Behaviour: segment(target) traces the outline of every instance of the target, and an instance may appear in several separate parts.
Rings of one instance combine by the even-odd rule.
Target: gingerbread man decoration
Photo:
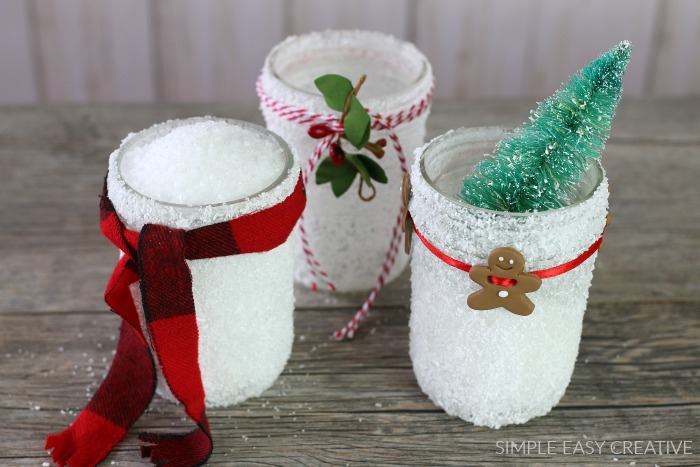
[[[468,274],[472,280],[484,288],[469,295],[467,301],[469,307],[476,310],[487,310],[502,307],[515,314],[525,316],[530,315],[536,306],[525,294],[539,289],[543,280],[536,275],[524,272],[525,260],[522,254],[513,247],[500,247],[493,249],[488,258],[488,266],[482,265],[474,265]]]

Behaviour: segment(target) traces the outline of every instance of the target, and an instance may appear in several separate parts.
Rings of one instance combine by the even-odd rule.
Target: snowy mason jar
[[[563,208],[537,213],[513,213],[492,211],[471,206],[459,197],[463,179],[506,132],[499,128],[473,128],[448,132],[417,151],[411,174],[412,192],[409,208],[416,232],[413,237],[411,314],[410,319],[410,355],[419,385],[426,394],[449,414],[480,425],[496,428],[509,424],[523,423],[534,417],[546,414],[562,397],[570,381],[577,355],[596,253],[606,221],[609,184],[599,163],[593,163],[583,178],[573,203]],[[507,268],[518,267],[518,259],[490,253],[499,246],[516,248],[524,259],[524,272],[542,275],[540,289],[524,294],[535,305],[530,314],[519,315],[496,305],[518,286],[517,281],[504,282],[495,266]],[[472,309],[467,305],[468,296],[480,290],[494,294],[496,309]],[[493,272],[485,286],[474,283],[466,270],[468,265],[483,265]]]
[[[107,183],[109,196],[118,214],[128,229],[138,232],[147,224],[156,224],[187,231],[225,222],[251,218],[250,214],[273,208],[289,198],[299,183],[300,166],[283,140],[263,128],[243,122],[205,117],[169,121],[129,136],[110,157]],[[288,360],[293,342],[293,266],[293,235],[269,251],[245,254],[246,244],[251,244],[267,232],[264,226],[258,230],[234,234],[238,254],[186,261],[190,271],[198,332],[198,358],[207,406],[226,406],[260,394],[276,380]],[[138,282],[130,287],[144,329],[144,310]],[[159,370],[159,393],[172,398]]]
[[[326,31],[288,38],[273,49],[266,59],[258,85],[261,107],[268,129],[280,135],[300,154],[302,165],[306,164],[320,140],[309,137],[308,130],[314,120],[312,116],[339,116],[338,112],[331,111],[314,85],[314,79],[326,74],[340,74],[355,83],[364,73],[368,76],[357,96],[375,122],[378,118],[390,124],[410,164],[413,150],[424,143],[426,121],[429,112],[433,79],[431,66],[423,54],[411,44],[384,34],[362,31]],[[363,202],[357,195],[361,177],[357,176],[350,189],[338,199],[333,195],[330,184],[316,185],[314,173],[310,173],[307,189],[308,203],[304,216],[304,230],[314,257],[333,282],[338,291],[368,290],[374,285],[386,259],[400,204],[399,190],[402,176],[398,154],[388,132],[374,126],[371,139],[384,138],[388,141],[384,157],[377,161],[387,173],[388,184],[375,183],[376,196],[371,202]],[[298,241],[295,279],[309,287],[312,283],[312,275],[302,243]],[[408,264],[408,257],[402,254],[397,256],[387,281],[396,277]],[[372,156],[366,149],[363,154]]]

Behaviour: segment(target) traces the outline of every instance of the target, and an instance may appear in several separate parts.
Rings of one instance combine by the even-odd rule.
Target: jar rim
[[[450,202],[460,206],[498,216],[518,217],[539,216],[551,214],[575,207],[591,199],[605,178],[605,172],[599,159],[591,162],[588,171],[595,171],[596,181],[588,193],[583,197],[568,205],[543,211],[527,212],[519,212],[501,211],[484,208],[470,204],[461,198],[447,192],[436,184],[432,177],[428,173],[426,167],[426,160],[433,154],[440,154],[435,152],[437,146],[454,139],[460,139],[483,134],[479,139],[466,140],[463,145],[468,146],[469,144],[489,142],[493,141],[494,144],[506,134],[510,129],[500,126],[485,126],[483,127],[464,127],[450,131],[435,138],[422,149],[419,162],[420,174],[430,188]]]
[[[279,136],[263,127],[247,122],[233,119],[205,116],[170,120],[152,126],[139,132],[128,138],[117,150],[116,163],[117,170],[116,179],[125,190],[137,196],[161,205],[183,209],[199,209],[207,207],[215,207],[230,206],[249,201],[270,191],[281,184],[288,176],[294,164],[294,156],[288,144]],[[248,130],[274,142],[282,151],[284,159],[284,165],[276,179],[259,191],[228,201],[216,203],[192,204],[176,203],[161,200],[145,194],[132,187],[123,176],[121,169],[122,158],[137,145],[146,142],[150,137],[152,141],[158,138],[157,132],[166,127],[170,130],[195,123],[211,121],[222,122]]]
[[[377,104],[398,97],[409,94],[419,88],[428,77],[432,80],[431,68],[427,57],[411,43],[387,34],[374,31],[358,30],[325,30],[289,37],[274,48],[266,58],[265,65],[272,77],[279,83],[292,92],[302,94],[307,98],[321,101],[323,97],[320,92],[307,90],[293,84],[283,77],[276,66],[278,58],[296,44],[306,41],[314,41],[318,36],[321,48],[332,47],[325,42],[329,39],[342,39],[362,45],[362,41],[374,40],[383,46],[388,42],[394,42],[406,47],[416,61],[420,61],[420,70],[414,80],[391,92],[379,96],[362,98],[363,104],[373,110]]]

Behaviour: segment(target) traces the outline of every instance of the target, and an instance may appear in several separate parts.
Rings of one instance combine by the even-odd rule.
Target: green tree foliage
[[[465,178],[460,196],[470,204],[492,210],[516,212],[536,212],[562,207],[570,203],[573,190],[593,159],[598,159],[608,137],[613,118],[622,93],[622,78],[630,57],[632,43],[624,41],[586,66],[533,111],[528,122],[522,125],[496,144],[494,151],[476,166],[473,174]]]

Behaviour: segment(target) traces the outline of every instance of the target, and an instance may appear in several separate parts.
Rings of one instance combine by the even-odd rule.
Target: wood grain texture
[[[700,245],[699,186],[694,182],[700,170],[700,99],[623,100],[603,160],[612,186],[611,205],[614,217],[596,266],[577,364],[571,384],[560,404],[548,416],[498,430],[484,429],[447,416],[419,391],[408,355],[409,274],[405,274],[381,293],[370,318],[354,342],[336,343],[328,335],[351,316],[364,297],[360,294],[331,296],[297,288],[296,339],[291,360],[276,384],[262,395],[232,408],[208,411],[215,438],[215,450],[209,465],[487,465],[698,465],[700,446],[700,275],[696,260]],[[126,134],[167,119],[209,114],[262,123],[256,104],[222,104],[103,105],[8,108],[0,110],[0,421],[0,466],[40,465],[49,459],[42,449],[44,435],[66,427],[92,394],[110,366],[119,321],[102,302],[101,293],[116,260],[116,250],[99,234],[97,200],[108,155]],[[458,126],[499,125],[515,126],[527,117],[531,100],[436,101],[429,121],[429,138]],[[563,455],[561,442],[663,440],[692,442],[693,456],[617,455]],[[186,428],[179,408],[158,398],[104,465],[141,466],[135,434],[137,430]],[[559,450],[553,455],[498,454],[497,441],[531,441],[558,442]]]
[[[125,135],[167,119],[209,114],[262,123],[256,104],[194,105],[62,106],[45,109],[13,109],[0,113],[0,279],[0,311],[60,311],[105,309],[101,296],[117,254],[99,232],[97,201],[108,157]],[[591,302],[657,300],[662,299],[695,300],[699,297],[700,269],[685,258],[689,252],[700,251],[700,217],[686,202],[700,198],[700,189],[694,178],[700,173],[700,133],[700,101],[696,100],[623,100],[603,159],[612,187],[611,201],[614,223],[607,233],[605,250],[599,258],[590,297]],[[429,138],[455,127],[493,125],[516,126],[527,117],[531,101],[437,101],[427,127]],[[300,293],[297,301],[300,307],[322,306],[358,306],[364,298],[361,294],[334,295]],[[389,285],[379,296],[379,306],[404,305],[410,291],[406,280]],[[38,294],[36,290],[51,291]]]
[[[482,465],[488,463],[512,465],[613,465],[613,457],[619,457],[621,464],[697,465],[697,456],[611,455],[571,456],[499,455],[495,443],[506,440],[575,440],[691,440],[697,447],[700,418],[700,375],[697,303],[599,304],[587,310],[579,356],[572,381],[561,403],[548,415],[523,425],[493,430],[477,427],[446,415],[423,395],[415,380],[408,355],[407,309],[398,306],[375,311],[357,341],[346,343],[329,342],[326,330],[342,317],[343,309],[298,310],[296,317],[297,337],[290,362],[278,381],[260,397],[230,408],[208,411],[215,440],[215,450],[209,465],[398,465]],[[0,463],[12,466],[48,459],[41,449],[45,433],[63,429],[83,407],[109,367],[119,319],[109,314],[74,313],[69,315],[46,313],[24,313],[0,315],[0,417],[13,423],[0,425]],[[140,465],[134,433],[139,430],[185,428],[179,408],[157,397],[148,411],[106,461],[125,466]]]
[[[283,0],[259,0],[255,2],[206,0],[195,2],[184,0],[158,0],[155,4],[157,48],[160,71],[162,98],[168,101],[209,101],[239,99],[255,100],[255,81],[262,67],[265,56],[273,46],[284,38]]]
[[[5,0],[2,4],[2,12],[0,16],[0,103],[10,104],[27,103],[36,103],[39,98],[35,65],[33,58],[32,30],[29,13],[24,0]]]
[[[543,0],[502,0],[495,2],[483,0],[430,0],[418,3],[416,44],[426,52],[435,69],[436,81],[436,95],[443,97],[536,96],[548,96],[573,74],[599,55],[624,39],[630,39],[635,45],[634,57],[630,64],[625,91],[628,96],[637,96],[643,93],[651,50],[658,0],[629,0],[610,2],[604,0],[555,2]],[[627,20],[633,10],[634,21]]]
[[[700,47],[696,46],[700,43],[700,8],[697,2],[690,0],[678,0],[676,1],[666,1],[661,16],[660,34],[658,48],[655,58],[655,63],[651,70],[652,75],[651,92],[658,95],[675,95],[700,94]],[[695,44],[689,48],[688,44]]]
[[[590,60],[622,39],[631,39],[635,45],[626,86],[627,96],[700,95],[700,63],[697,45],[700,40],[700,4],[695,0],[570,0],[557,2],[549,0],[301,0],[155,0],[148,2],[137,0],[3,0],[0,26],[0,104],[63,102],[202,101],[254,99],[254,83],[267,52],[287,35],[329,28],[356,28],[382,31],[416,43],[428,56],[435,69],[438,97],[455,98],[546,96]]]
[[[364,29],[381,31],[403,39],[409,39],[408,35],[410,30],[410,10],[413,4],[406,0],[384,0],[379,2],[371,0],[357,0],[350,2],[339,0],[291,0],[289,34],[301,34],[313,31],[329,29]]]
[[[428,0],[417,3],[416,45],[425,53],[434,68],[436,96],[444,98],[454,96],[462,97],[517,96],[532,91],[527,88],[524,74],[527,60],[531,59],[531,36],[535,34],[538,4],[532,1],[508,0],[495,2],[487,0]]]
[[[542,0],[532,5],[536,10],[533,27],[535,31],[528,48],[524,74],[524,95],[548,97],[569,77],[598,56],[623,40],[631,40],[634,46],[631,58],[624,81],[626,97],[643,95],[650,57],[658,0],[620,0],[616,1],[598,0],[555,2]]]
[[[39,77],[46,99],[51,102],[120,101],[124,102],[150,100],[154,98],[154,83],[147,4],[138,0],[107,0],[99,2],[84,0],[59,0],[52,2],[44,2],[40,0],[28,0],[36,18],[35,31],[42,73]]]

